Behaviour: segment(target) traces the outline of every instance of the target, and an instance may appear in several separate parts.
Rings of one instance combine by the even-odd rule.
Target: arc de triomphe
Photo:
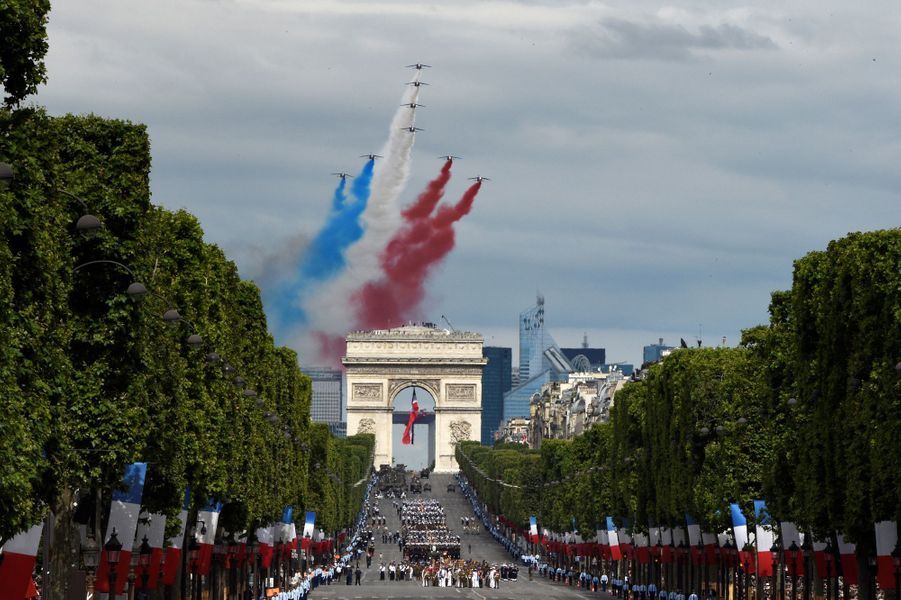
[[[435,399],[435,472],[456,472],[457,466],[454,456],[455,445],[459,440],[480,438],[481,426],[482,370],[487,361],[482,355],[483,339],[480,334],[445,330],[429,326],[408,325],[398,328],[351,333],[347,337],[347,352],[342,361],[345,366],[348,395],[347,410],[347,430],[349,435],[374,432],[376,440],[374,465],[391,464],[393,409],[395,397],[404,389],[415,386],[428,390]]]

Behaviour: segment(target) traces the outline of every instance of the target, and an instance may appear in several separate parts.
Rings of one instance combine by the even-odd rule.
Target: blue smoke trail
[[[309,245],[299,266],[296,277],[270,295],[278,317],[278,326],[284,330],[291,326],[302,325],[307,322],[306,314],[299,305],[301,298],[308,293],[312,286],[332,278],[346,266],[345,253],[350,246],[361,238],[364,231],[359,219],[368,204],[375,160],[370,159],[353,182],[351,189],[352,200],[348,201],[345,191],[346,180],[342,178],[333,195],[331,211],[324,226]]]
[[[311,283],[323,281],[332,277],[346,265],[345,254],[347,248],[362,237],[363,233],[360,217],[368,201],[374,165],[374,160],[369,160],[353,183],[351,191],[355,201],[348,203],[337,200],[337,190],[332,212],[326,224],[313,241],[307,251],[301,264],[298,285],[300,291]],[[344,179],[341,186],[343,189]]]

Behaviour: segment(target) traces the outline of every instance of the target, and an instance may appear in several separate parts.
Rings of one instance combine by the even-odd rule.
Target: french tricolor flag
[[[599,526],[596,529],[597,539],[597,543],[599,547],[601,556],[606,559],[610,554],[609,532],[605,527],[603,528]]]
[[[686,527],[690,549],[690,553],[692,560],[692,564],[696,565],[701,564],[703,558],[703,554],[699,549],[699,544],[702,544],[702,536],[700,526],[694,518],[687,514],[685,515]]]
[[[622,560],[622,553],[616,528],[612,517],[607,516],[606,519],[608,542],[609,541],[611,557],[614,560]]]
[[[773,575],[773,558],[771,549],[774,543],[773,522],[766,508],[765,501],[761,500],[754,500],[754,505],[756,528],[757,560],[758,560],[757,571],[758,576],[769,577]]]
[[[618,537],[623,555],[628,559],[631,559],[633,554],[632,547],[632,537],[629,533],[628,530],[630,523],[628,519],[621,517],[619,522],[622,523],[622,527],[618,528]]]
[[[820,576],[824,576],[828,573],[826,555],[827,542],[818,540],[812,537],[812,545],[814,552],[814,558],[818,574],[823,574]]]
[[[703,532],[702,535],[703,545],[704,543],[705,558],[708,564],[716,564],[717,557],[718,539],[716,534],[707,532]]]
[[[668,564],[673,562],[673,555],[672,551],[673,547],[673,538],[671,529],[667,527],[660,527],[660,538],[662,545],[662,557],[661,562]]]
[[[166,585],[174,585],[175,583],[181,562],[182,550],[185,536],[190,500],[190,490],[186,489],[183,503],[183,507],[179,514],[180,526],[180,532],[175,536],[169,538],[165,554],[166,559],[164,564],[163,583]]]
[[[147,584],[147,589],[156,589],[162,557],[166,518],[164,514],[142,512],[139,518],[139,523],[134,541],[133,552],[139,552],[145,536],[151,549],[151,557],[147,572],[148,577]],[[139,581],[143,581],[144,567],[138,566],[135,571]]]
[[[748,536],[747,521],[738,504],[732,503],[730,506],[733,529],[733,537],[737,550],[741,551],[748,542]]]
[[[286,506],[283,512],[281,527],[281,541],[291,550],[296,549],[296,527],[293,518],[293,506]]]
[[[262,567],[268,569],[271,565],[274,545],[273,532],[273,527],[263,527],[256,529],[255,533],[258,541],[258,550],[260,554]]]
[[[858,573],[856,555],[856,545],[848,541],[843,534],[838,534],[837,539],[844,582],[850,585],[858,585]]]
[[[897,524],[893,521],[882,521],[875,524],[876,547],[877,553],[877,580],[879,587],[885,590],[895,588],[895,582],[893,562],[891,554],[897,544],[898,538]]]
[[[782,521],[780,525],[783,544],[785,550],[789,550],[793,542],[799,551],[796,558],[795,565],[790,565],[789,574],[793,573],[797,576],[803,576],[805,572],[805,562],[802,549],[803,545],[803,540],[799,531],[795,523]],[[785,559],[788,560],[788,554]]]
[[[741,511],[740,506],[733,502],[730,506],[733,528],[734,541],[740,557],[740,564],[747,567],[746,571],[749,573],[755,573],[755,563],[753,553],[744,550],[748,542],[748,533],[747,520]]]
[[[41,538],[44,523],[40,523],[8,540],[2,547],[0,566],[0,600],[19,600],[24,599],[32,581],[32,575]]]
[[[636,553],[639,563],[644,564],[649,564],[648,536],[643,533],[633,533],[633,542],[636,549]]]
[[[198,513],[198,522],[201,526],[197,533],[199,534],[197,538],[199,547],[198,551],[197,568],[197,573],[202,576],[208,575],[211,566],[219,515],[222,507],[222,503],[211,499],[206,506]]]
[[[122,547],[116,571],[116,588],[113,595],[124,595],[131,558],[131,542],[134,538],[137,527],[147,467],[146,463],[134,463],[126,467],[122,485],[126,489],[113,491],[104,545],[108,542],[114,531]],[[106,551],[102,550],[95,582],[95,589],[99,592],[110,592],[109,587],[108,563],[106,557]]]
[[[308,511],[305,516],[305,520],[301,542],[302,548],[306,550],[310,548],[313,538],[315,535],[315,521],[316,513],[312,511]]]
[[[537,520],[535,516],[530,516],[529,519],[530,526],[529,541],[532,543],[536,543],[539,541],[539,537],[537,524]]]

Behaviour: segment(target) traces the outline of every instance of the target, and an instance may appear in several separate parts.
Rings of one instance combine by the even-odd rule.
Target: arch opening
[[[410,382],[400,387],[392,401],[392,464],[404,464],[409,469],[420,470],[435,465],[435,397],[432,391],[420,384]],[[410,431],[410,444],[403,444],[403,437],[412,409],[414,394],[418,405],[419,411]]]

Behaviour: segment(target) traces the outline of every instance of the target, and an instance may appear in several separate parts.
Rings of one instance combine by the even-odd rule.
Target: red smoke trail
[[[437,204],[443,196],[446,185],[450,178],[451,174],[452,160],[447,160],[443,166],[438,177],[431,181],[425,190],[421,193],[413,204],[402,211],[402,215],[408,224],[429,217]]]
[[[344,336],[338,335],[330,335],[320,331],[316,331],[312,333],[316,339],[319,349],[319,360],[328,365],[337,366],[341,366],[341,358],[346,354],[346,340]]]
[[[353,296],[358,308],[357,319],[363,328],[383,328],[401,325],[406,321],[418,317],[421,303],[425,295],[424,283],[433,268],[445,258],[455,245],[454,224],[469,213],[482,183],[477,181],[464,194],[456,205],[440,207],[435,215],[411,221],[391,239],[380,260],[385,276],[380,280],[368,283]],[[422,203],[422,209],[427,208],[423,193],[411,209]]]

